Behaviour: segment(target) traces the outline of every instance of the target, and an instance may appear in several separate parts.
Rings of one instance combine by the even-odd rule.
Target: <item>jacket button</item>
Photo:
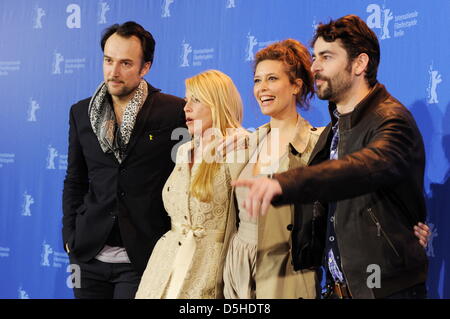
[[[119,193],[120,197],[125,197],[125,191],[124,193],[123,191]]]
[[[288,226],[287,224],[287,229],[288,231],[292,231],[293,227],[292,223],[291,225],[290,223]]]
[[[318,129],[314,127],[313,128],[312,126],[311,131],[316,131]]]

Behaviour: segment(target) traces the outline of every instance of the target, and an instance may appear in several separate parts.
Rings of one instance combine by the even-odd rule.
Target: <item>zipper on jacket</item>
[[[381,237],[381,233],[382,234],[384,238],[385,238],[389,245],[393,250],[397,256],[397,257],[401,257],[400,256],[398,252],[392,242],[382,228],[381,225],[370,207],[367,210],[372,219],[375,224],[377,228],[377,237]]]
[[[317,206],[319,203],[320,202],[316,200],[313,204],[313,215],[312,219],[311,238],[311,247],[314,247],[315,243],[315,233],[316,221],[315,223],[317,216],[318,218],[318,211]]]
[[[340,259],[340,263],[342,271],[342,273],[344,276],[345,280],[347,283],[347,287],[351,295],[353,296],[353,294],[351,290],[347,275],[345,274],[343,258],[342,254],[340,253],[341,258]],[[336,210],[335,210],[333,222],[334,229],[336,234],[336,242],[338,237],[336,232],[337,218]],[[341,246],[340,247],[338,242],[337,241],[339,251],[341,252],[342,251]],[[328,252],[325,253],[328,254]],[[328,221],[327,222],[328,224]]]

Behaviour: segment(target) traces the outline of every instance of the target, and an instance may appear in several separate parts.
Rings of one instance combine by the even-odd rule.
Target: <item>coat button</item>
[[[290,223],[288,226],[287,224],[287,229],[288,231],[292,231],[293,227],[292,223],[291,225]]]

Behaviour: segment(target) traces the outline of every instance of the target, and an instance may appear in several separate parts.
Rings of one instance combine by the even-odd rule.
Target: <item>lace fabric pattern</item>
[[[216,292],[216,283],[223,244],[223,239],[227,222],[228,198],[231,190],[230,177],[224,165],[221,166],[214,180],[214,197],[210,203],[201,202],[189,194],[190,183],[200,164],[194,163],[190,172],[188,163],[179,163],[178,159],[183,157],[190,149],[190,143],[186,143],[179,148],[177,156],[177,163],[172,173],[165,184],[162,195],[165,207],[171,218],[172,228],[157,243],[153,251],[141,281],[136,297],[141,298],[222,298],[222,292]],[[183,245],[189,245],[188,241],[192,241],[189,255],[184,250]],[[179,269],[183,267],[187,268],[180,280]],[[173,295],[173,285],[178,287]],[[182,266],[179,261],[186,264]],[[182,259],[178,255],[182,253]]]

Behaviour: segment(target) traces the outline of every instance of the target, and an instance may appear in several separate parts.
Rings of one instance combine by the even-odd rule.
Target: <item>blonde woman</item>
[[[186,80],[186,103],[185,107],[186,123],[193,140],[182,145],[178,149],[175,166],[163,189],[163,199],[165,207],[171,219],[171,229],[157,243],[150,258],[137,292],[136,298],[223,298],[222,272],[229,238],[235,227],[235,214],[229,206],[231,197],[230,176],[228,166],[213,160],[215,146],[221,138],[226,138],[231,129],[241,129],[242,105],[239,93],[231,79],[221,71],[209,70]],[[213,155],[206,161],[206,154]]]

